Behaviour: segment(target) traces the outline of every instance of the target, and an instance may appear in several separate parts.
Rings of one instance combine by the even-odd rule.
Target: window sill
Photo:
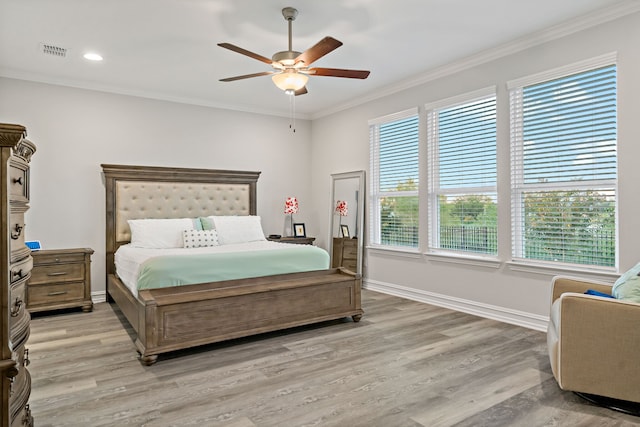
[[[424,255],[431,261],[441,262],[461,264],[493,268],[500,268],[502,263],[498,259],[486,257],[455,253],[443,252],[429,252]]]
[[[367,254],[375,254],[389,256],[408,258],[420,258],[423,256],[418,249],[414,249],[401,247],[384,246],[372,245],[366,246]]]
[[[371,245],[366,247],[368,254],[379,255],[387,257],[392,257],[410,259],[420,259],[424,258],[429,261],[467,265],[499,269],[504,263],[511,271],[537,274],[551,277],[559,275],[579,275],[586,276],[603,281],[613,282],[621,275],[612,269],[596,269],[586,267],[582,268],[574,266],[564,265],[556,265],[540,263],[517,261],[513,260],[509,261],[501,261],[496,258],[493,258],[456,253],[444,252],[435,252],[422,253],[417,249]]]
[[[608,282],[616,280],[620,274],[611,269],[596,269],[586,267],[582,268],[574,266],[564,265],[554,265],[541,263],[527,262],[513,260],[505,263],[511,271],[524,272],[549,276],[563,275],[568,274],[574,275],[578,274],[597,278]]]

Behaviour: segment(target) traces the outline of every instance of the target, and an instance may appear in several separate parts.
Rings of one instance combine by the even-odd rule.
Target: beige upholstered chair
[[[553,279],[552,304],[547,338],[548,348],[553,374],[561,389],[582,393],[638,403],[640,399],[640,304],[597,296],[585,295],[584,292],[590,289],[605,293],[611,294],[611,284],[560,276]]]

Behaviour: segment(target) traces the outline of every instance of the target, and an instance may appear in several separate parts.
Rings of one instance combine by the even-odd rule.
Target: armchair
[[[629,401],[633,409],[623,412],[634,412],[640,410],[640,304],[608,298],[583,294],[589,289],[611,294],[612,284],[562,276],[553,278],[552,303],[547,335],[548,350],[554,377],[562,389],[573,391],[593,401],[600,397]]]

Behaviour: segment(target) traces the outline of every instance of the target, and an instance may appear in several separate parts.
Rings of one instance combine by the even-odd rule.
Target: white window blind
[[[418,197],[419,175],[419,124],[417,108],[371,121],[370,128],[371,173],[372,177],[371,191],[370,240],[372,244],[418,248]]]
[[[496,118],[496,102],[495,89],[491,88],[439,103],[428,109],[428,167],[430,178],[429,204],[430,248],[437,249],[497,255]]]
[[[572,74],[523,86],[513,86],[510,93],[512,172],[512,220],[513,255],[515,259],[609,267],[616,266],[616,247],[617,123],[616,64],[599,65]]]

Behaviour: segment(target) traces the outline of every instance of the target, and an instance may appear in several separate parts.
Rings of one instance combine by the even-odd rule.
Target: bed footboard
[[[363,315],[361,307],[361,277],[343,269],[325,270],[265,277],[141,291],[137,300],[141,307],[137,307],[123,295],[119,295],[120,283],[110,292],[137,333],[136,345],[141,355],[142,363],[148,365],[155,363],[159,354],[172,351],[241,337],[351,316],[356,323]],[[114,276],[113,281],[120,282]]]

